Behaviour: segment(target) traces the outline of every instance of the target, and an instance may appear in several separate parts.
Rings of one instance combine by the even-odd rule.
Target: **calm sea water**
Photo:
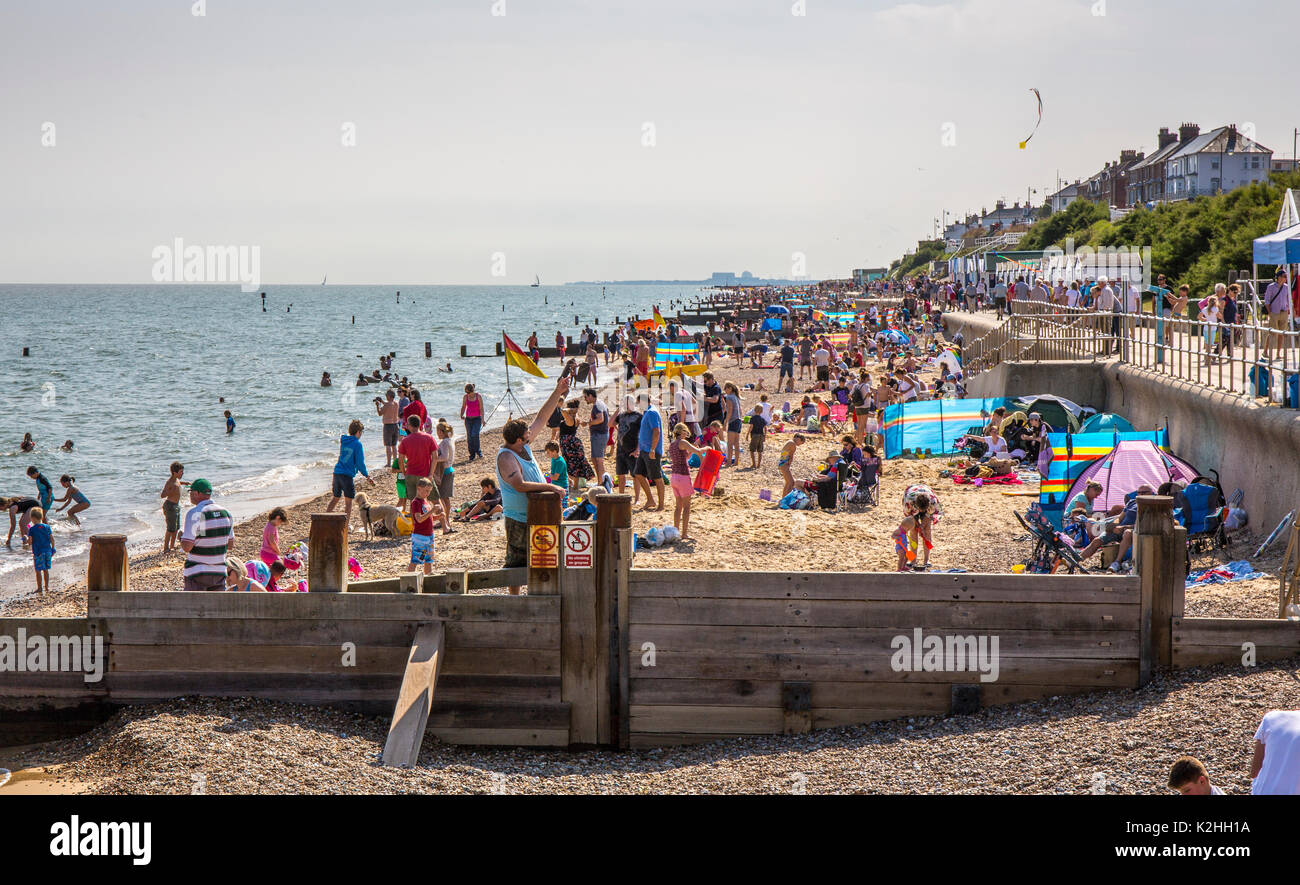
[[[392,370],[415,381],[434,419],[445,415],[462,435],[458,412],[464,384],[474,382],[492,409],[504,391],[504,362],[498,358],[459,358],[461,344],[472,354],[493,354],[502,329],[521,345],[534,329],[542,346],[552,345],[557,329],[576,338],[582,326],[597,320],[608,331],[615,316],[650,315],[652,305],[696,298],[700,290],[681,286],[607,286],[550,287],[344,286],[268,287],[265,314],[259,293],[242,293],[237,286],[1,285],[0,295],[0,495],[35,494],[35,484],[24,474],[28,465],[37,465],[62,496],[58,476],[71,473],[93,506],[82,514],[83,529],[74,529],[66,519],[54,519],[58,560],[84,552],[91,532],[125,532],[134,543],[160,537],[164,526],[158,495],[173,459],[186,464],[186,478],[208,477],[221,500],[242,515],[325,490],[345,427],[354,416],[364,420],[368,467],[382,466],[383,444],[371,400],[388,386],[352,387],[357,374],[378,368],[378,356],[396,351]],[[15,537],[13,550],[0,546],[0,596],[30,589],[30,559]],[[554,383],[512,371],[513,387],[526,408],[540,404]],[[26,431],[36,439],[36,453],[20,453],[19,444]],[[224,409],[232,410],[238,429],[226,435]],[[548,358],[541,367],[553,378],[559,362]],[[334,387],[318,386],[324,370],[331,372]],[[72,454],[58,450],[66,438],[75,442]],[[424,358],[425,341],[432,342],[433,358]],[[450,360],[452,374],[436,371]],[[504,422],[504,409],[490,424]]]

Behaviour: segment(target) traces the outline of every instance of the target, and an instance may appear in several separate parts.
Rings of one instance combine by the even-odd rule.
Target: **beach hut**
[[[1088,482],[1095,481],[1102,485],[1103,492],[1092,504],[1093,511],[1104,511],[1115,505],[1123,505],[1125,496],[1144,484],[1149,484],[1153,491],[1171,480],[1187,484],[1199,475],[1196,469],[1185,461],[1160,449],[1154,442],[1143,440],[1126,440],[1116,443],[1110,453],[1093,461],[1076,478],[1065,496],[1066,503],[1085,491]]]
[[[1129,421],[1118,415],[1111,413],[1098,413],[1087,419],[1080,428],[1080,433],[1101,432],[1107,432],[1124,433],[1133,432],[1134,428]]]

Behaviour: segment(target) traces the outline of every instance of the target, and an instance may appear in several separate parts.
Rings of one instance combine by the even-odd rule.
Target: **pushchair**
[[[1037,503],[1033,503],[1023,517],[1017,511],[1016,518],[1037,542],[1026,568],[1027,573],[1052,574],[1064,567],[1067,573],[1086,570],[1073,544],[1063,532],[1058,532]]]
[[[1182,489],[1175,503],[1175,507],[1181,506],[1181,524],[1187,529],[1187,542],[1189,553],[1199,553],[1227,548],[1226,520],[1227,506],[1217,472],[1212,470],[1213,477],[1198,475]]]

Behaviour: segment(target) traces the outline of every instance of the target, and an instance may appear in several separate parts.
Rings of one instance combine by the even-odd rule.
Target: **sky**
[[[1039,205],[1058,181],[1090,176],[1126,147],[1153,151],[1160,126],[1253,124],[1257,140],[1288,158],[1300,113],[1284,62],[1264,64],[1269,35],[1300,31],[1300,5],[1240,0],[962,0],[900,4],[882,0],[134,0],[0,1],[0,283],[142,283],[154,281],[157,247],[175,243],[257,249],[262,283],[512,284],[610,279],[701,279],[716,271],[823,278],[848,276],[853,268],[884,265],[933,232],[933,219],[1031,197]],[[1037,120],[1031,86],[1045,99],[1042,124],[1025,150],[1017,148]],[[1259,53],[1243,49],[1232,33],[1259,41]]]

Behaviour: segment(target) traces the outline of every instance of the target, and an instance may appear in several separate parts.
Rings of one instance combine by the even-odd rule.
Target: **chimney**
[[[1158,137],[1158,149],[1163,148],[1176,141],[1176,137],[1170,131],[1167,127],[1163,127],[1159,130]]]
[[[1136,161],[1138,158],[1138,152],[1135,150],[1122,150],[1119,162],[1121,164],[1130,163]]]
[[[1180,124],[1179,131],[1179,143],[1184,144],[1196,138],[1200,133],[1199,124],[1191,123]]]

